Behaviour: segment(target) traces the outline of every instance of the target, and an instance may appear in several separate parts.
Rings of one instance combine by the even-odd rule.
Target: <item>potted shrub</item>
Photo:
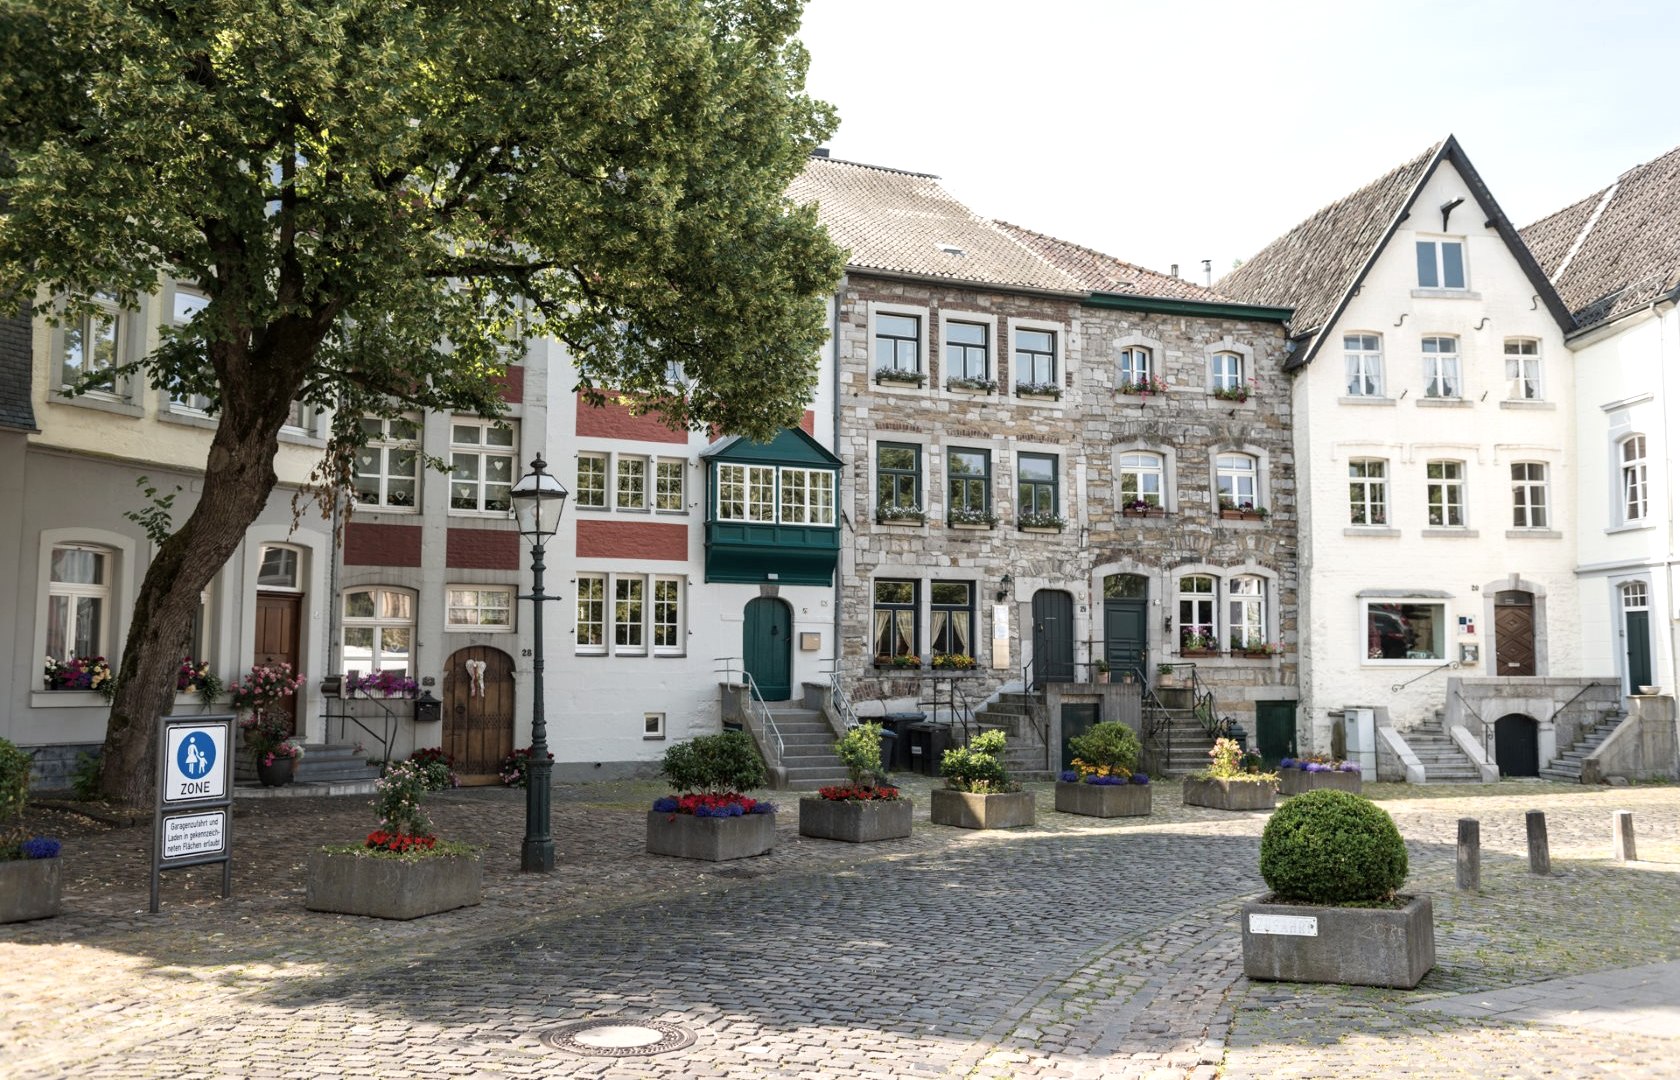
[[[720,861],[766,854],[774,847],[775,808],[770,802],[751,799],[741,792],[764,784],[766,772],[750,736],[741,731],[728,731],[672,745],[665,753],[660,770],[678,794],[657,799],[647,817],[647,849],[650,853],[713,861]]]
[[[1217,640],[1210,634],[1204,634],[1193,631],[1184,631],[1181,636],[1179,655],[1183,657],[1212,657],[1218,655],[1218,647]]]
[[[1159,663],[1156,669],[1156,686],[1163,689],[1176,688],[1181,684],[1175,665],[1170,663]]]
[[[1032,825],[1035,820],[1035,802],[1033,793],[1022,791],[1019,784],[1009,778],[1002,761],[1006,738],[1002,730],[992,729],[979,734],[967,746],[945,750],[941,762],[941,773],[948,786],[932,791],[930,818],[933,823],[973,829],[994,829]]]
[[[847,770],[849,781],[846,785],[822,787],[817,796],[800,799],[799,831],[801,835],[857,843],[902,838],[911,836],[913,805],[896,787],[884,783],[880,744],[881,726],[876,723],[860,723],[835,743],[835,752]]]
[[[310,910],[405,920],[480,903],[482,888],[482,867],[479,855],[467,844],[438,840],[420,805],[428,778],[421,764],[409,761],[393,765],[376,784],[375,806],[380,825],[360,845],[326,846],[311,852],[307,866],[306,907]]]
[[[1318,789],[1293,798],[1268,821],[1261,840],[1260,871],[1272,894],[1242,906],[1244,974],[1253,979],[1413,988],[1435,964],[1432,906],[1428,896],[1399,896],[1408,868],[1407,849],[1390,815],[1368,800],[1347,792]]]
[[[196,660],[189,656],[184,658],[177,672],[176,695],[191,693],[197,694],[205,710],[211,708],[225,689],[223,681],[212,669],[208,661]]]
[[[1145,816],[1151,812],[1151,791],[1147,774],[1134,771],[1141,749],[1137,735],[1130,727],[1118,721],[1104,721],[1094,725],[1084,733],[1067,740],[1073,754],[1072,769],[1061,773],[1056,788],[1055,810],[1062,812],[1094,817]]]
[[[1110,675],[1111,669],[1109,663],[1104,659],[1097,659],[1094,664],[1094,681],[1098,684],[1105,684],[1110,682]]]
[[[1283,758],[1279,764],[1280,792],[1285,795],[1296,795],[1311,790],[1329,788],[1360,794],[1362,790],[1362,767],[1356,762],[1332,759],[1329,755],[1313,754],[1295,758]]]
[[[1217,738],[1209,754],[1211,759],[1210,767],[1186,778],[1183,783],[1183,804],[1237,811],[1271,809],[1276,806],[1278,779],[1277,774],[1260,771],[1260,760],[1257,754],[1245,754],[1237,742],[1229,737]]]
[[[291,782],[296,762],[303,756],[303,747],[292,739],[289,722],[276,707],[281,700],[294,694],[304,681],[302,673],[294,675],[290,664],[282,663],[271,666],[256,666],[231,689],[230,704],[240,716],[239,724],[245,745],[253,754],[259,778],[264,786],[280,786]]]
[[[57,839],[24,836],[22,816],[27,803],[31,757],[8,740],[0,737],[0,924],[53,917],[60,913],[62,881],[60,843]]]

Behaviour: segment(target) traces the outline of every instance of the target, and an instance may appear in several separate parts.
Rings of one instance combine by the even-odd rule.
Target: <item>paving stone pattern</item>
[[[561,867],[550,877],[517,873],[524,804],[518,792],[483,789],[442,794],[430,804],[440,833],[487,849],[485,904],[403,924],[303,911],[303,863],[312,845],[355,838],[371,827],[366,798],[265,800],[235,817],[235,899],[221,902],[213,868],[166,875],[160,916],[144,913],[148,827],[91,830],[66,817],[66,914],[55,920],[0,928],[0,1073],[10,1077],[606,1076],[611,1077],[962,1077],[1583,1076],[1680,1076],[1680,1039],[1599,1025],[1590,1030],[1467,1005],[1465,995],[1505,993],[1590,973],[1680,959],[1680,787],[1598,790],[1534,783],[1440,793],[1390,784],[1368,788],[1396,817],[1414,858],[1411,886],[1435,896],[1440,966],[1415,992],[1250,983],[1241,976],[1236,900],[1262,890],[1255,864],[1264,815],[1180,807],[1176,790],[1163,786],[1150,819],[1087,819],[1052,813],[1052,786],[1040,784],[1037,827],[986,834],[929,825],[926,780],[910,780],[917,827],[912,839],[857,846],[798,837],[790,800],[771,856],[715,866],[643,854],[643,812],[658,786],[630,783],[560,787],[554,812]],[[579,1058],[540,1043],[541,1032],[575,1020],[666,1020],[695,1030],[695,1044],[662,1057]],[[1462,898],[1451,889],[1457,817],[1478,816],[1484,840],[1482,895]],[[1548,811],[1555,875],[1536,879],[1525,869],[1523,811]],[[1643,862],[1622,867],[1609,859],[1611,810],[1634,810]]]

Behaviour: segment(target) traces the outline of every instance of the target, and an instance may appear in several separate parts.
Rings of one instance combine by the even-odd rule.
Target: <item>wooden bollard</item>
[[[1526,822],[1530,869],[1531,873],[1538,875],[1547,875],[1550,871],[1549,846],[1544,812],[1537,810],[1529,810],[1526,815]]]
[[[1619,861],[1637,861],[1633,816],[1632,812],[1627,810],[1613,811],[1613,857]]]
[[[1457,863],[1457,888],[1466,891],[1478,891],[1480,884],[1480,848],[1478,819],[1462,818],[1458,820]]]

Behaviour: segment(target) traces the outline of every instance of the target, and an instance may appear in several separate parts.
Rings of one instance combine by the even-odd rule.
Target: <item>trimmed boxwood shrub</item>
[[[1068,739],[1068,746],[1073,755],[1089,766],[1102,766],[1117,767],[1128,774],[1135,769],[1141,749],[1138,738],[1131,728],[1119,721],[1103,721],[1092,726],[1085,733]]]
[[[1279,899],[1326,905],[1356,905],[1390,900],[1405,880],[1409,865],[1404,843],[1391,817],[1367,798],[1341,791],[1321,788],[1293,797],[1270,817],[1261,839],[1260,870],[1263,878]]]
[[[699,737],[669,747],[664,756],[661,770],[666,779],[680,792],[742,792],[762,785],[766,778],[765,770],[751,737],[742,731],[726,731],[720,734]]]

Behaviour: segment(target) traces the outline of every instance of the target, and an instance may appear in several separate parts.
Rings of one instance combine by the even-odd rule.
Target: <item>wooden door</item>
[[[301,595],[293,593],[259,593],[257,597],[255,644],[253,665],[265,667],[282,663],[290,664],[295,674],[300,668],[299,641]],[[297,734],[297,697],[293,695],[282,699],[271,713],[285,717],[290,733]]]
[[[1498,593],[1495,603],[1495,638],[1496,660],[1494,674],[1500,676],[1532,676],[1536,674],[1535,636],[1533,594],[1519,591],[1507,591]]]
[[[515,694],[512,657],[496,648],[477,646],[459,650],[448,658],[443,679],[443,750],[455,759],[455,770],[464,783],[498,783],[502,760],[514,750]]]
[[[787,604],[776,598],[760,597],[752,600],[746,605],[743,634],[743,668],[752,675],[762,697],[767,701],[782,701],[791,699],[791,611]]]
[[[1071,682],[1074,677],[1074,608],[1071,594],[1057,590],[1039,590],[1033,598],[1034,644],[1033,671],[1033,685],[1035,689],[1048,682]]]

